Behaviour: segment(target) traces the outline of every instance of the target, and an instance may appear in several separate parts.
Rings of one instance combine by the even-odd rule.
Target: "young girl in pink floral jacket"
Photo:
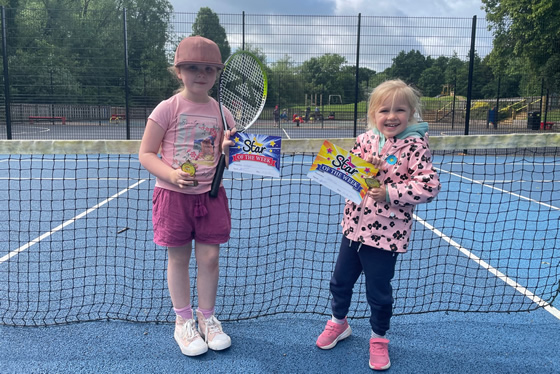
[[[330,283],[332,316],[316,343],[319,348],[331,349],[341,340],[352,334],[346,318],[350,306],[353,288],[361,273],[365,274],[367,299],[371,310],[370,324],[372,328],[369,365],[373,370],[387,370],[391,365],[385,333],[389,330],[393,301],[391,281],[393,277],[398,253],[405,253],[408,249],[415,205],[432,201],[440,190],[439,178],[432,164],[432,158],[428,142],[428,123],[417,123],[416,117],[420,117],[420,95],[416,90],[399,80],[391,80],[383,83],[374,90],[370,98],[368,114],[370,130],[358,137],[351,152],[373,164],[379,171],[375,177],[380,187],[370,188],[360,205],[347,199],[342,223],[343,236],[337,261]]]
[[[420,123],[409,126],[396,137],[387,139],[383,144],[379,132],[374,129],[359,136],[354,147],[350,152],[365,159],[377,156],[385,160],[386,165],[381,168],[376,178],[385,186],[385,199],[377,201],[367,196],[366,201],[359,206],[348,199],[345,206],[342,224],[344,236],[350,240],[370,246],[395,252],[407,252],[413,218],[412,215],[416,204],[431,202],[439,191],[439,178],[432,166],[430,151],[428,145],[428,123]]]

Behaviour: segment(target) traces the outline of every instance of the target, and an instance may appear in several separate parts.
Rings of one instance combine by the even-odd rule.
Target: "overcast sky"
[[[491,51],[491,39],[486,28],[485,13],[481,8],[482,0],[287,0],[169,0],[173,6],[177,16],[173,28],[180,38],[191,33],[191,25],[201,7],[208,7],[218,14],[227,33],[230,46],[238,49],[243,42],[257,47],[266,57],[265,63],[272,63],[289,55],[292,63],[300,64],[312,57],[318,57],[328,53],[335,53],[344,57],[351,66],[356,60],[356,42],[357,14],[362,14],[362,28],[360,58],[360,65],[380,72],[392,64],[394,57],[402,51],[418,50],[422,55],[436,58],[440,56],[451,57],[455,55],[465,60],[469,53],[473,15],[478,17],[476,51],[481,58]],[[265,16],[246,24],[244,37],[239,28],[239,17],[243,11],[248,15]],[[346,16],[333,21],[327,16]],[[305,19],[291,16],[320,16]],[[189,17],[181,17],[179,13],[190,13]]]
[[[243,11],[247,14],[302,15],[356,15],[360,13],[364,16],[397,16],[420,17],[471,17],[475,15],[479,18],[485,18],[485,13],[481,8],[482,4],[481,0],[345,0],[284,0],[278,1],[256,0],[169,0],[176,12],[197,13],[201,7],[209,7],[217,14],[237,14]]]

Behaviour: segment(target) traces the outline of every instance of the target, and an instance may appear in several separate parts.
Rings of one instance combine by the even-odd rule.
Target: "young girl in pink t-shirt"
[[[174,65],[175,73],[184,86],[181,91],[158,105],[149,117],[139,150],[139,161],[156,179],[153,197],[153,215],[154,243],[167,247],[168,255],[167,277],[169,290],[176,317],[174,337],[184,355],[195,356],[205,353],[207,349],[222,350],[231,346],[231,339],[222,329],[221,324],[214,315],[219,273],[219,246],[229,240],[231,220],[226,193],[222,185],[216,198],[208,197],[214,173],[223,148],[226,154],[233,143],[230,138],[235,132],[234,128],[225,132],[218,102],[208,95],[223,65],[219,48],[213,41],[199,36],[192,36],[181,41],[176,50]],[[191,305],[189,265],[194,241],[198,268],[197,287],[199,305],[195,316]],[[232,127],[235,123],[231,113],[224,108],[225,121]]]

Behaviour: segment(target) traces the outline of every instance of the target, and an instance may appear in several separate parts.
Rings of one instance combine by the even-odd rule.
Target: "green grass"
[[[350,103],[348,104],[336,104],[320,106],[321,112],[327,113],[332,111],[337,112],[354,112],[354,103]],[[434,104],[445,102],[453,102],[453,96],[446,96],[438,98],[432,97],[422,97],[421,100],[424,107],[434,107]],[[292,106],[284,107],[291,113],[305,114],[306,109],[306,105],[296,105]],[[367,101],[362,101],[358,103],[358,113],[366,112],[367,106]],[[456,100],[463,101],[467,99],[461,96],[456,96]],[[311,113],[313,113],[316,107],[310,105]]]
[[[337,112],[354,112],[354,103],[349,104],[336,104],[319,106],[320,111],[327,114],[332,111]],[[304,115],[307,107],[304,105],[295,105],[297,106],[292,106],[285,108],[291,113],[296,113]],[[358,112],[366,112],[366,102],[358,102]],[[310,113],[313,114],[315,110],[315,106],[310,106]]]
[[[421,97],[423,110],[434,110],[443,108],[453,101],[453,96],[437,97]],[[354,113],[354,103],[348,104],[342,104],[324,105],[319,107],[321,113],[326,119],[330,112],[334,112],[339,119],[339,114],[346,113],[349,115]],[[483,102],[475,102],[471,110],[471,117],[474,119],[486,119],[488,110],[490,108],[490,104]],[[282,110],[287,108],[290,117],[295,113],[305,115],[306,105],[295,105],[279,108]],[[547,117],[547,122],[560,122],[560,109],[555,109],[548,112]],[[515,107],[521,104],[515,103],[507,107],[500,108],[500,120],[510,116],[510,107]],[[358,113],[365,113],[367,109],[367,101],[358,102]],[[309,105],[310,109],[310,116],[314,116],[315,106]],[[467,99],[461,95],[454,98],[458,101],[464,101]],[[544,112],[540,116],[544,121]]]

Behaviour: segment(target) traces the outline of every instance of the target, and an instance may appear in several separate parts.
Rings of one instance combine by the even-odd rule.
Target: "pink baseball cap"
[[[179,44],[176,50],[174,64],[175,67],[185,64],[203,64],[223,68],[224,64],[222,63],[221,54],[218,45],[211,40],[200,36],[191,36],[182,40]]]

